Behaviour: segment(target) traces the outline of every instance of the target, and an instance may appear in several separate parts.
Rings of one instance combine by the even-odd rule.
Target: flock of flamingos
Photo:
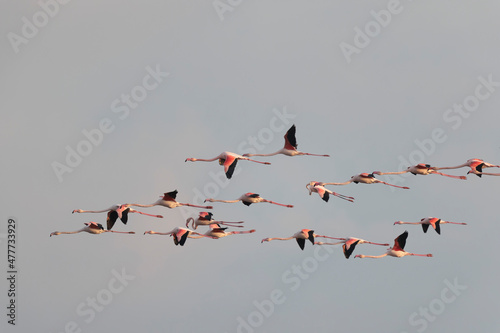
[[[420,164],[408,167],[406,171],[394,172],[381,172],[363,173],[352,176],[348,181],[339,183],[328,183],[312,181],[306,185],[310,195],[315,192],[327,203],[331,195],[352,202],[354,198],[334,192],[326,188],[327,185],[344,185],[352,183],[374,184],[378,183],[405,189],[409,188],[390,184],[376,178],[375,175],[399,174],[409,172],[415,175],[426,175],[435,174],[457,179],[465,180],[466,176],[456,176],[438,172],[438,170],[451,169],[466,167],[470,168],[467,174],[500,176],[500,173],[483,173],[483,168],[496,167],[500,169],[500,165],[494,165],[479,159],[469,159],[466,163],[452,167],[433,167],[427,164]],[[136,213],[159,218],[163,216],[149,214],[135,210],[130,206],[141,207],[163,206],[169,208],[185,206],[207,209],[213,209],[213,206],[201,206],[176,202],[177,190],[163,194],[160,199],[151,204],[130,204],[114,205],[107,209],[96,211],[83,210],[77,209],[72,213],[98,213],[107,212],[107,226],[105,230],[101,223],[91,222],[85,223],[85,227],[79,230],[70,232],[54,232],[49,235],[71,234],[83,232],[98,234],[109,232],[127,234],[132,234],[136,232],[122,232],[111,230],[118,218],[126,225],[129,213]],[[243,221],[229,222],[214,220],[212,212],[200,212],[197,219],[187,218],[186,227],[177,227],[168,232],[147,231],[143,234],[169,235],[173,238],[175,245],[183,246],[188,238],[209,238],[216,239],[235,234],[254,233],[254,229],[246,231],[225,231],[230,227],[242,227]],[[283,148],[271,154],[248,154],[240,155],[229,152],[224,152],[211,159],[186,158],[186,162],[204,161],[209,162],[218,160],[223,167],[227,178],[231,179],[239,159],[264,164],[271,163],[258,161],[248,158],[254,156],[271,156],[279,154],[290,156],[307,155],[329,157],[329,155],[322,155],[306,153],[297,150],[297,144],[295,134],[296,128],[294,124],[284,136],[285,144]],[[295,239],[303,251],[307,239],[314,245],[333,245],[342,244],[344,254],[347,259],[351,256],[356,246],[364,243],[385,246],[389,246],[389,244],[376,243],[357,238],[338,238],[315,234],[314,230],[303,229],[286,238],[265,238],[260,242],[268,242],[272,240],[286,240]],[[386,256],[400,257],[407,256],[421,256],[432,257],[432,254],[417,254],[404,251],[408,234],[406,230],[394,240],[394,245],[383,254],[378,256],[356,255],[355,258],[380,258]],[[209,198],[204,201],[215,202],[234,203],[239,201],[248,206],[255,203],[265,202],[293,209],[293,205],[286,205],[265,199],[254,193],[246,193],[234,200],[218,200]],[[427,217],[418,222],[408,222],[398,221],[393,224],[420,224],[425,234],[430,226],[440,235],[440,225],[447,224],[458,224],[465,225],[466,223],[451,222],[432,217]],[[208,226],[208,231],[203,234],[194,231],[199,226]],[[315,241],[316,238],[332,239],[337,241],[332,243]],[[194,230],[188,229],[190,222]]]

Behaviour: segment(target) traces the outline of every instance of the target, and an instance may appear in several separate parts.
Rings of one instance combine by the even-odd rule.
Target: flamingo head
[[[186,158],[185,162],[189,161],[193,162],[197,160],[196,158]]]
[[[203,201],[206,202],[208,201],[209,202],[214,202],[214,199],[212,198],[208,198]]]
[[[322,245],[325,243],[323,242],[315,242],[314,245]]]
[[[82,210],[80,209],[76,209],[71,212],[73,213],[82,213]]]
[[[355,255],[354,259],[355,258],[363,258],[366,256],[362,255]]]
[[[315,183],[316,182],[312,181],[310,182],[306,185],[306,189],[308,189],[309,193],[310,196],[312,193],[312,187],[313,187]]]
[[[381,171],[373,171],[372,173],[373,175],[377,175],[381,174]]]
[[[150,230],[152,231],[145,231],[144,234],[154,234],[157,232]]]
[[[59,232],[52,232],[50,235],[50,237],[54,235],[58,235],[61,233]]]
[[[393,225],[397,225],[398,223],[398,225],[403,223],[401,222],[403,221],[396,221],[396,223],[395,221]]]
[[[271,240],[271,238],[265,238],[263,239],[262,239],[261,243],[266,242],[272,241]]]

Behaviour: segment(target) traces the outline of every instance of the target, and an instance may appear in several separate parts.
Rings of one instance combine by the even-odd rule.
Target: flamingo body
[[[209,162],[213,161],[218,160],[220,165],[224,166],[224,171],[228,179],[231,179],[235,169],[238,160],[245,160],[268,165],[271,163],[267,162],[263,162],[257,161],[241,155],[226,151],[220,154],[214,158],[208,159],[186,158],[185,162],[189,161],[193,162],[198,161],[202,161]]]

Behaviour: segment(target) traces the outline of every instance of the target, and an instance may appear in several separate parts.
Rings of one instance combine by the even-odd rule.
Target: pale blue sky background
[[[8,39],[9,32],[22,36],[23,16],[30,21],[41,8],[36,2],[10,1],[1,4],[1,146],[3,164],[1,176],[2,233],[9,215],[18,219],[18,315],[16,328],[9,326],[3,313],[0,327],[8,332],[21,331],[64,332],[66,324],[73,321],[82,332],[298,332],[307,331],[446,332],[495,331],[499,325],[497,238],[499,229],[496,205],[500,178],[469,176],[466,182],[438,176],[407,176],[403,182],[411,190],[395,190],[383,185],[351,185],[332,189],[356,198],[354,205],[334,197],[326,204],[316,196],[308,196],[305,186],[310,180],[341,182],[360,172],[396,170],[403,160],[419,154],[415,140],[427,140],[435,128],[442,128],[447,138],[424,157],[426,164],[453,167],[473,157],[500,164],[498,136],[500,86],[455,129],[443,118],[447,110],[475,93],[480,76],[500,83],[498,3],[490,1],[401,1],[401,10],[348,64],[338,44],[354,42],[355,30],[374,20],[370,12],[386,9],[389,1],[243,1],[220,19],[211,1],[73,2],[66,4],[15,53]],[[80,229],[85,221],[105,222],[105,214],[70,214],[73,209],[95,210],[126,202],[152,203],[164,192],[178,189],[179,202],[194,201],[198,192],[221,199],[234,199],[249,191],[278,202],[296,205],[291,209],[270,205],[214,204],[214,217],[223,220],[245,220],[246,229],[255,228],[258,232],[215,240],[189,240],[184,247],[176,247],[169,237],[142,235],[145,230],[167,231],[186,222],[182,210],[153,207],[143,211],[165,215],[162,220],[132,215],[127,227],[118,222],[114,229],[137,231],[135,236],[81,234],[48,238],[51,231]],[[406,229],[409,233],[406,250],[417,253],[434,253],[434,258],[344,259],[339,246],[320,263],[317,258],[327,255],[308,244],[302,252],[294,241],[260,244],[263,237],[287,237],[304,227],[335,237],[354,236],[377,242],[391,242]],[[225,150],[240,153],[238,147],[256,136],[263,153],[274,152],[283,146],[283,134],[295,122],[300,151],[332,155],[328,158],[274,156],[268,166],[241,161],[241,172],[224,186],[216,186],[211,174],[222,171],[218,163],[184,163],[186,157],[211,158]],[[51,167],[54,161],[65,163],[67,145],[75,149],[85,137],[81,131],[95,129],[105,117],[116,127],[60,182]],[[112,102],[142,83],[148,66],[170,74],[123,120],[111,109]],[[92,318],[77,312],[78,308],[89,311],[86,298],[106,295],[114,270],[136,277]],[[425,235],[419,226],[392,226],[395,220],[417,221],[428,215],[469,224],[465,226],[444,225],[440,236],[431,230]],[[269,317],[256,314],[255,303],[270,299],[273,290],[281,290],[283,300]],[[447,280],[468,287],[449,305],[440,301]],[[355,254],[381,255],[386,248],[366,245],[357,247]],[[430,321],[417,313],[431,305],[440,313]],[[312,272],[300,279],[291,269],[304,263]],[[2,278],[0,303],[7,304],[6,281]],[[273,123],[276,130],[267,144],[262,142],[263,137]],[[293,115],[294,119],[276,120],[275,110]],[[252,321],[256,327],[239,327],[239,318]],[[466,168],[449,172],[464,176]],[[7,271],[4,254],[0,267]]]

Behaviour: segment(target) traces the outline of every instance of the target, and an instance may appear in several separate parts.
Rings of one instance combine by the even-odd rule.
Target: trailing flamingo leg
[[[387,183],[383,181],[378,181],[378,183],[380,183],[391,186],[404,189],[409,189],[409,187],[404,187],[391,184]]]
[[[264,200],[264,202],[267,202],[273,204],[279,205],[285,207],[292,208],[295,206],[291,205],[287,205],[278,203],[268,200]]]
[[[152,217],[163,218],[163,216],[161,215],[155,215],[142,212],[138,211],[134,211],[134,213],[138,213],[144,215],[150,216]]]
[[[431,173],[436,174],[449,177],[452,178],[465,180],[467,179],[466,176],[457,176],[446,174],[439,172],[435,171]]]
[[[331,193],[331,194],[345,200],[352,202],[354,202],[354,197],[351,197],[347,196],[334,192]]]
[[[387,246],[391,245],[390,244],[386,244],[388,243],[384,244],[371,242],[366,241],[365,243],[376,245]]]
[[[301,155],[317,156],[324,157],[330,157],[330,155],[315,154],[307,153],[301,153]]]
[[[209,209],[213,209],[213,206],[201,206],[190,204],[181,203],[181,205],[192,207],[201,208]]]
[[[213,221],[213,223],[215,223],[229,226],[234,227],[244,227],[241,225],[233,225],[235,224],[239,224],[244,223],[244,221],[236,222],[229,222],[217,221]]]
[[[254,159],[245,158],[245,160],[254,162],[262,164],[270,165],[272,163],[268,162],[265,162],[253,160]]]
[[[431,257],[434,255],[430,254],[418,254],[410,253],[410,255],[415,256]]]

